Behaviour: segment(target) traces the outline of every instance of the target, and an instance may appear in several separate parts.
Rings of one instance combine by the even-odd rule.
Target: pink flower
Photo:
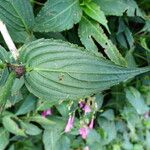
[[[70,116],[68,120],[67,124],[65,128],[65,132],[68,133],[66,132],[70,132],[73,127],[74,120],[74,116]]]
[[[48,110],[43,111],[41,115],[44,117],[49,116],[47,115],[52,115],[52,113],[51,109],[46,109]]]
[[[79,104],[80,108],[83,108],[85,106],[85,102],[84,101],[80,101]]]
[[[81,138],[86,139],[89,131],[89,129],[86,125],[85,127],[83,127],[79,129],[79,134],[83,137]]]
[[[149,112],[145,112],[144,114],[144,118],[147,119],[149,118]]]
[[[91,109],[89,105],[87,103],[83,108],[83,110],[85,114],[91,112]]]
[[[90,150],[88,146],[84,147],[84,149],[82,150]]]
[[[89,125],[90,130],[91,129],[93,129],[94,123],[94,119],[93,117]]]

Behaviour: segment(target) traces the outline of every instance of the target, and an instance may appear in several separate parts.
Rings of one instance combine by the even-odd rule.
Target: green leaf
[[[39,135],[42,131],[40,128],[35,125],[31,123],[21,122],[21,125],[24,130],[25,128],[25,133],[29,135]]]
[[[62,131],[65,129],[66,123],[67,120],[65,120],[69,118],[68,117],[66,118],[55,115],[52,115],[48,117],[52,122],[52,124],[50,125],[45,125],[44,128],[47,129],[53,130],[54,129],[54,125],[56,129],[57,128]]]
[[[9,142],[9,134],[4,128],[0,128],[0,150],[4,150],[5,149]]]
[[[145,72],[150,71],[150,67],[144,68],[127,68],[116,65],[110,61],[96,56],[92,53],[75,45],[66,42],[55,40],[47,40],[41,39],[24,45],[20,50],[20,62],[26,66],[25,83],[29,91],[38,97],[45,99],[54,101],[57,100],[74,99],[78,99],[86,97],[94,93],[97,93],[121,82],[134,77],[135,76]]]
[[[150,19],[146,20],[146,22],[142,30],[140,31],[143,32],[150,32]]]
[[[94,0],[94,3],[95,1],[98,5],[99,3],[99,5],[103,11],[104,11],[105,15],[122,16],[124,12],[125,13],[126,12],[128,16],[138,16],[143,17],[143,16],[140,9],[139,8],[137,4],[134,0],[109,0],[105,1],[101,0]]]
[[[95,102],[96,108],[95,108],[98,112],[102,106],[104,98],[103,94],[101,93],[97,93],[96,95],[95,93],[94,99],[95,97]]]
[[[148,111],[149,111],[149,109],[144,100],[144,99],[138,90],[133,87],[130,87],[125,89],[126,95],[126,97],[130,104],[135,108],[138,113],[139,114],[143,114]]]
[[[61,136],[59,140],[58,140],[56,145],[57,149],[57,150],[61,150],[59,149],[64,150],[70,150],[71,141],[70,140],[68,137],[63,135],[64,136]]]
[[[104,111],[100,116],[105,118],[110,121],[113,121],[115,119],[114,112],[112,109],[107,109],[109,110]]]
[[[134,125],[139,124],[140,120],[137,112],[132,106],[127,106],[122,109],[124,110],[121,110],[121,114],[126,121],[130,124],[132,124],[132,126],[136,126]]]
[[[67,117],[69,113],[69,108],[68,110],[69,105],[67,108],[68,103],[69,102],[65,101],[63,103],[56,105],[56,107],[59,112],[62,116]]]
[[[92,144],[88,146],[90,150],[103,150],[107,150],[103,148],[105,147],[102,147],[102,144],[97,142],[96,142],[92,143]]]
[[[99,25],[99,24],[94,21],[89,19],[86,17],[82,17],[82,19],[79,25],[79,31],[78,31],[80,39],[83,45],[89,50],[90,50],[95,53],[99,50],[98,49],[92,38],[94,38],[104,49],[104,51],[109,58],[114,62],[119,65],[126,66],[126,62],[125,60],[119,52],[115,45],[110,41],[106,35],[103,30]]]
[[[21,105],[16,113],[16,115],[20,115],[25,114],[35,109],[35,106],[37,99],[36,97],[30,94],[30,95],[26,97],[27,98],[23,101],[22,105]]]
[[[143,145],[144,144],[135,144],[133,149],[136,150],[144,150]]]
[[[96,54],[98,55],[99,54],[100,56],[104,56],[100,53],[96,53],[98,52],[98,49],[92,38],[94,38],[97,42],[100,37],[101,39],[101,32],[100,28],[101,29],[98,23],[83,16],[79,24],[78,34],[79,34],[80,39],[82,43],[86,48],[87,50],[91,51]]]
[[[10,95],[12,86],[15,78],[16,76],[14,72],[10,73],[5,84],[1,89],[0,96],[0,112],[1,112],[6,103],[7,100]]]
[[[42,111],[50,108],[54,105],[56,104],[56,102],[50,101],[43,101],[42,99],[42,102],[39,101],[38,105],[36,110],[38,111]]]
[[[147,150],[150,146],[150,131],[148,129],[146,132],[146,144]]]
[[[36,18],[36,22],[34,27],[34,31],[39,32],[58,32],[72,28],[74,24],[78,23],[80,21],[82,14],[82,12],[79,4],[79,0],[56,0],[48,0],[45,4],[44,6],[39,13]]]
[[[8,27],[9,34],[10,34],[12,38],[15,43],[25,43],[30,40],[34,39],[34,38],[33,34],[30,34],[25,31],[16,31],[16,30],[11,28],[10,26],[10,28]]]
[[[22,99],[23,101],[24,96],[23,98],[24,95],[20,92],[22,91],[19,91],[13,95],[10,96],[9,99],[6,104],[6,108],[11,107],[18,103],[19,105],[18,101],[19,103]],[[17,108],[18,110],[18,105]]]
[[[90,145],[93,144],[95,142],[101,143],[101,138],[97,131],[93,129],[94,130],[89,130],[89,131],[86,141],[88,142],[86,143]]]
[[[104,13],[101,9],[100,6],[99,7],[96,3],[92,2],[88,2],[90,3],[86,3],[85,6],[84,4],[82,8],[85,13],[90,17],[104,26],[108,31],[108,33],[109,31],[110,33],[109,28],[107,24],[108,21],[107,20]]]
[[[0,3],[0,19],[3,20],[4,23],[11,28],[17,31],[24,31],[24,30],[28,32],[31,27],[33,26],[34,22],[34,17],[32,7],[29,1],[30,0],[1,0]]]
[[[146,41],[146,38],[142,37],[140,39],[140,43],[143,48],[149,53],[148,55],[150,55],[150,48],[149,49],[148,45]]]
[[[2,85],[3,87],[8,77],[9,73],[7,68],[6,67],[6,63],[10,62],[9,61],[9,55],[7,51],[1,46],[0,47],[0,89]]]
[[[0,60],[3,62],[9,62],[9,56],[7,51],[1,46],[0,47]]]
[[[21,89],[24,84],[24,78],[22,77],[20,78],[16,78],[14,81],[11,91],[12,95],[18,94],[16,93]]]
[[[110,121],[102,117],[99,117],[98,120],[99,126],[103,129],[106,134],[106,136],[103,140],[103,144],[107,144],[111,142],[112,140],[116,138],[117,132],[116,131],[115,122],[114,121]]]
[[[123,137],[124,135],[124,140],[122,144],[122,148],[127,149],[125,150],[129,150],[133,149],[133,145],[130,141],[130,138],[127,132],[124,132]]]
[[[130,66],[132,68],[133,67],[137,67],[135,60],[133,55],[134,49],[130,49],[126,54],[125,58],[127,62],[129,68]]]
[[[0,87],[3,86],[5,85],[3,84],[5,84],[7,79],[9,75],[9,73],[8,68],[4,68],[3,70],[0,70],[1,71],[0,74]]]
[[[121,18],[119,18],[119,25],[117,33],[117,39],[120,44],[121,45],[125,47],[126,48],[130,47],[129,48],[131,49],[132,47],[133,49],[134,41],[132,33],[128,27],[125,23],[123,19]]]
[[[45,149],[46,150],[60,150],[58,149],[57,148],[57,143],[61,136],[61,130],[58,128],[53,128],[55,129],[48,130],[48,129],[44,131],[43,137],[43,141]]]
[[[12,119],[10,115],[7,115],[3,117],[2,120],[3,125],[7,131],[8,131],[16,135],[25,136],[26,136],[23,129],[19,128],[18,124]]]
[[[27,120],[30,121],[38,123],[41,125],[54,125],[55,123],[55,122],[48,119],[39,115],[35,115],[37,116],[33,116],[27,117]]]

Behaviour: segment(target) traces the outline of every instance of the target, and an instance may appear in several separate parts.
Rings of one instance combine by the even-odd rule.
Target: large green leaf
[[[101,27],[100,27],[98,23],[92,20],[87,18],[88,17],[82,17],[82,19],[79,25],[79,29],[78,33],[81,41],[85,47],[89,50],[90,50],[95,53],[97,53],[98,49],[95,43],[94,42],[93,37],[104,49],[104,51],[109,58],[115,63],[119,65],[126,66],[126,62],[125,60],[120,53],[114,44],[108,38]]]
[[[134,0],[104,0],[106,1],[100,0],[95,0],[93,1],[100,5],[101,9],[103,10],[106,15],[122,16],[124,12],[125,13],[126,12],[128,16],[136,16],[134,15],[138,16],[143,17],[143,16],[140,9],[139,8],[137,4]]]
[[[49,31],[55,32],[59,32],[68,29],[72,28],[74,24],[78,23],[80,21],[82,13],[79,3],[79,0],[56,0],[48,0],[45,4],[45,5],[41,10],[37,16],[36,19],[36,23],[34,27],[34,31],[39,32],[51,32]]]
[[[148,68],[127,68],[116,65],[110,61],[102,58],[98,57],[92,53],[84,49],[80,48],[75,45],[65,42],[57,40],[47,40],[41,39],[24,45],[20,50],[20,61],[26,68],[25,83],[29,91],[39,97],[46,99],[53,100],[76,99],[85,97],[91,94],[99,92],[128,79],[132,78],[136,75],[138,75],[147,71],[150,71],[150,67]]]

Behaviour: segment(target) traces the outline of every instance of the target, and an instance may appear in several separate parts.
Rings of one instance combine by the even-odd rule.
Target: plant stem
[[[13,56],[16,61],[17,59],[19,55],[19,54],[15,45],[11,37],[10,36],[10,35],[7,29],[5,24],[0,20],[0,31],[3,37],[5,42],[9,49],[12,54],[12,56]]]

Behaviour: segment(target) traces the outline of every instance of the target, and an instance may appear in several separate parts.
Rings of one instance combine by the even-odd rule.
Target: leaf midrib
[[[99,74],[103,75],[101,74],[109,75],[114,74],[118,74],[118,72],[112,72],[114,73],[110,72],[111,73],[107,72],[95,72],[97,73],[89,72],[79,72],[75,70],[73,71],[71,71],[67,70],[69,71],[62,70],[58,69],[60,70],[56,69],[52,69],[42,68],[32,68],[28,70],[30,71],[28,72],[33,71],[38,71],[36,72],[40,71],[51,72],[55,72],[68,73],[66,74],[71,73],[75,73],[80,74],[78,73],[83,74]],[[135,70],[127,70],[126,69],[126,73],[132,73],[140,71],[137,69]],[[119,72],[119,74],[124,74],[125,72],[123,71],[124,72]]]

